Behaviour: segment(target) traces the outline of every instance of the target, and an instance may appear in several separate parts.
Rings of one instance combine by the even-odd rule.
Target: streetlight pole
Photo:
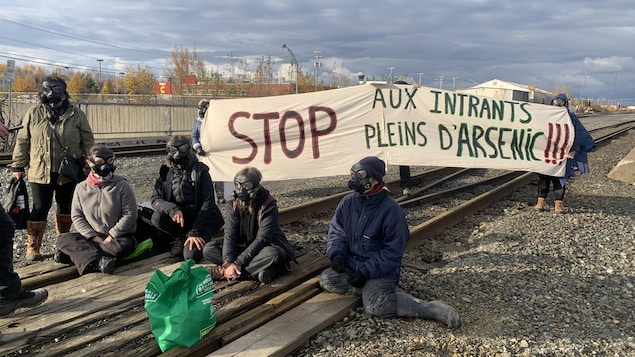
[[[314,62],[315,70],[315,91],[319,90],[318,89],[318,68],[322,66],[322,63],[320,62],[319,61],[321,51],[317,50],[312,51],[316,54],[316,62]]]
[[[295,66],[296,67],[296,71],[295,90],[296,94],[298,94],[298,90],[299,70],[299,65],[292,51],[286,44],[282,44],[281,47],[287,49],[291,57],[292,62]]]
[[[98,89],[100,93],[101,91],[101,68],[102,62],[105,60],[101,59],[97,59],[97,60],[99,64],[99,69],[98,84],[99,88]]]
[[[424,72],[418,72],[418,84],[421,85],[422,83],[422,78],[424,74]]]
[[[387,67],[389,68],[386,68],[390,70],[389,77],[389,84],[392,84],[394,82],[393,79],[393,72],[395,68],[396,67]]]

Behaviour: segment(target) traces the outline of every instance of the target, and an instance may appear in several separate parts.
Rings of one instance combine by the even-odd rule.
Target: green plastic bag
[[[192,347],[196,343],[216,326],[216,315],[212,300],[214,289],[214,283],[207,269],[202,266],[191,268],[196,263],[189,258],[175,270],[169,278],[161,270],[156,270],[146,285],[144,306],[148,314],[151,330],[160,348],[164,352],[176,346]]]

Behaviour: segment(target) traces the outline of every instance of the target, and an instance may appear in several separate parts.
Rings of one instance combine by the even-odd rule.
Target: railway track
[[[19,270],[26,288],[47,286],[50,292],[49,301],[40,307],[25,311],[6,319],[0,319],[0,354],[12,356],[29,354],[56,355],[122,355],[155,356],[161,353],[151,336],[143,304],[143,288],[155,268],[171,273],[179,264],[164,254],[148,254],[117,269],[117,275],[89,274],[77,279],[76,268],[46,261]],[[218,282],[214,298],[218,322],[217,327],[193,348],[176,348],[162,355],[168,356],[202,356],[226,346],[274,318],[299,306],[309,299],[318,299],[327,296],[318,289],[316,276],[329,264],[324,257],[304,252],[299,246],[298,253],[301,263],[293,273],[265,286],[249,281]],[[499,172],[477,180],[470,169],[441,168],[427,171],[412,178],[418,187],[410,197],[396,197],[410,218],[416,218],[417,224],[411,227],[410,249],[425,243],[429,237],[461,221],[464,217],[484,208],[492,202],[529,183],[534,174],[518,172]],[[280,210],[281,223],[292,230],[298,222],[310,220],[313,213],[330,214],[345,192]],[[320,324],[327,324],[342,317],[348,309],[360,303],[357,298],[347,297],[327,302],[331,306],[340,307]],[[633,127],[631,122],[625,126],[592,131],[599,144]],[[442,209],[429,208],[430,202],[445,202]],[[289,343],[286,351],[302,342],[301,337]]]
[[[114,151],[116,155],[121,157],[130,156],[156,155],[165,153],[165,141],[153,139],[147,139],[143,140],[139,140],[135,143],[123,142],[124,143],[119,142],[101,143],[108,146]],[[0,167],[7,167],[12,161],[12,153],[0,153]]]

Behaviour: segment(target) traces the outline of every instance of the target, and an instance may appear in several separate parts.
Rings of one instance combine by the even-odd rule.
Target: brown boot
[[[26,261],[32,261],[41,260],[40,250],[47,223],[46,221],[40,221],[36,222],[32,221],[27,221],[27,234],[28,242],[26,256]]]
[[[71,215],[69,214],[55,214],[54,218],[56,233],[58,236],[62,233],[70,232],[72,224]]]
[[[542,211],[545,210],[545,198],[538,197],[537,203],[534,208],[536,210]]]
[[[564,209],[563,201],[561,200],[556,200],[555,202],[555,206],[554,213],[564,213],[565,210]]]

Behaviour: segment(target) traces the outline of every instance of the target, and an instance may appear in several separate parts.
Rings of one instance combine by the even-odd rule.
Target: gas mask
[[[115,171],[116,167],[114,164],[115,155],[110,151],[96,151],[89,160],[90,164],[89,163],[90,170],[98,175],[103,178],[108,176]]]
[[[234,181],[235,189],[233,194],[235,198],[241,199],[245,205],[252,199],[256,197],[256,189],[259,184],[246,176],[240,175],[235,178]]]
[[[184,169],[190,166],[194,161],[194,156],[191,150],[191,146],[189,141],[185,140],[181,140],[179,141],[171,141],[167,143],[167,149],[168,153],[167,156],[168,160],[172,163],[179,169]]]
[[[351,179],[348,183],[348,187],[355,192],[362,194],[366,193],[372,189],[374,184],[370,181],[372,169],[366,166],[358,164],[352,166],[350,173],[351,173]]]
[[[56,80],[42,82],[42,88],[41,99],[43,104],[50,104],[55,106],[64,101],[68,98],[66,92],[66,86],[64,82]]]
[[[209,101],[204,99],[198,102],[198,114],[199,118],[204,118],[206,112],[209,106]]]

